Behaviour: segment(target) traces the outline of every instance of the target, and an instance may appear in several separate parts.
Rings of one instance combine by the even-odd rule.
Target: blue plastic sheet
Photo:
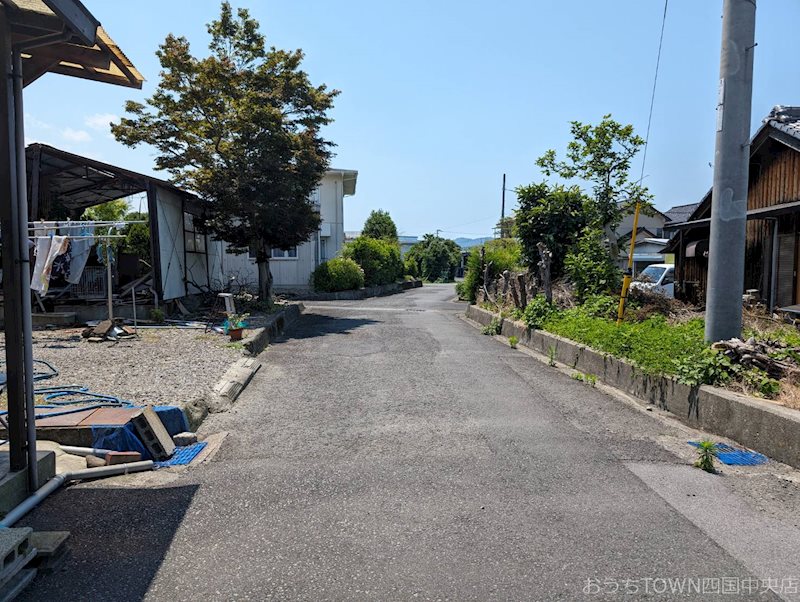
[[[92,427],[93,447],[100,449],[106,449],[116,451],[138,451],[144,460],[149,460],[153,459],[139,438],[132,423],[122,426],[104,426],[100,425]],[[170,436],[189,430],[189,425],[185,413],[180,408],[173,406],[152,406],[155,412],[161,420]]]

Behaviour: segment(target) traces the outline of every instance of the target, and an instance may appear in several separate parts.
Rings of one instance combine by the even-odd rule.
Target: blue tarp
[[[139,438],[132,423],[121,426],[92,426],[93,447],[100,449],[106,449],[116,451],[136,451],[141,453],[143,461],[153,459]],[[189,424],[184,412],[180,408],[173,406],[153,406],[154,410],[161,420],[170,436],[189,430]]]

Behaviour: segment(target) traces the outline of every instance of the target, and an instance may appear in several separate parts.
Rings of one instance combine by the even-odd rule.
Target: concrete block
[[[6,583],[28,563],[35,556],[36,551],[31,542],[32,529],[27,527],[22,528],[14,528],[0,529],[0,584]]]
[[[34,579],[37,573],[36,569],[30,568],[19,571],[8,583],[5,583],[0,590],[0,602],[10,602],[19,596],[19,595]]]
[[[173,455],[175,446],[165,427],[156,413],[151,407],[147,407],[132,418],[132,422],[139,436],[143,443],[155,460],[161,461],[168,459]]]
[[[27,482],[27,471],[9,472],[9,455],[8,451],[1,451],[0,456],[0,474],[6,474],[0,481],[0,515],[5,515],[28,497]],[[38,465],[38,477],[39,483],[43,484],[55,475],[56,467],[56,454],[52,451],[37,451]]]
[[[129,451],[111,451],[105,454],[105,464],[109,466],[128,463],[141,461],[141,455],[139,452]]]
[[[70,534],[68,531],[42,531],[40,532],[34,532],[31,536],[31,542],[36,551],[36,556],[29,566],[35,568],[41,573],[48,574],[53,572],[62,565],[69,552],[69,548],[67,544]]]
[[[182,447],[194,444],[198,441],[197,434],[192,432],[183,432],[177,434],[173,436],[173,441],[176,446]]]

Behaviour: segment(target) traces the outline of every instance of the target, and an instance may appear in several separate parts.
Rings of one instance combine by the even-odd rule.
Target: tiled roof
[[[666,223],[679,223],[687,221],[700,204],[701,203],[692,203],[688,204],[675,206],[664,212],[667,219]]]
[[[764,119],[764,123],[768,124],[776,129],[794,137],[800,139],[800,107],[777,105],[772,110],[768,116]]]

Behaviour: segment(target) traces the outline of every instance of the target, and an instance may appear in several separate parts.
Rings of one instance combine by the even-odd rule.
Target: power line
[[[662,51],[664,34],[668,7],[668,0],[665,0],[657,56],[655,71],[651,96],[647,126],[644,146],[641,171],[639,183],[644,179],[644,174],[651,127],[658,76]]]

